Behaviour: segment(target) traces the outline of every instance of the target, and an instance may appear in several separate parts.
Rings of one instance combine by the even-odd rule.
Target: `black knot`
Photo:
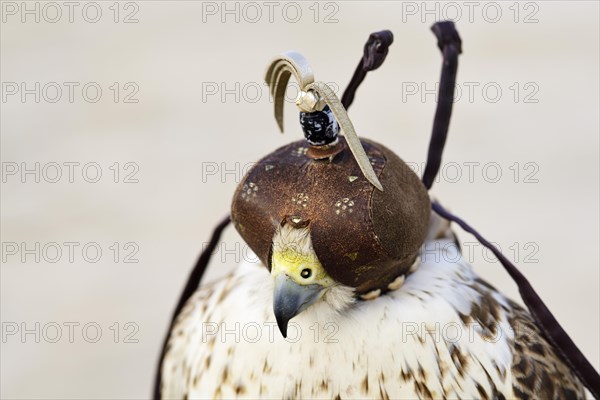
[[[375,32],[370,35],[368,40],[364,47],[364,54],[362,60],[362,68],[366,71],[371,71],[380,67],[386,58],[390,46],[393,42],[393,36],[392,32],[388,30],[377,32]]]
[[[300,112],[300,123],[306,139],[311,145],[320,146],[331,144],[336,140],[340,128],[329,106],[325,106],[323,110],[310,113]]]
[[[431,28],[438,40],[438,45],[439,49],[443,52],[445,46],[455,46],[459,55],[462,53],[462,42],[454,23],[451,21],[440,21],[433,24]]]

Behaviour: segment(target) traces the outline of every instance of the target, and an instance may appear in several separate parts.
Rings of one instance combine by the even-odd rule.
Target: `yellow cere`
[[[288,247],[281,251],[274,251],[272,257],[272,269],[271,273],[274,277],[279,275],[280,273],[284,273],[294,280],[297,284],[301,285],[318,284],[324,287],[328,287],[334,285],[334,280],[330,277],[322,266],[315,254],[303,254],[294,249]],[[310,277],[304,278],[301,274],[304,269],[311,269]]]

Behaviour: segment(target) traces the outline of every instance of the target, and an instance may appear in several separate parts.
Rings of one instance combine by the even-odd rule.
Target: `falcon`
[[[171,333],[162,368],[161,396],[165,399],[230,398],[307,399],[435,399],[439,398],[490,399],[534,398],[547,399],[584,399],[583,387],[541,334],[529,313],[477,276],[470,265],[461,257],[448,221],[432,213],[429,233],[421,257],[406,278],[393,283],[392,291],[371,300],[356,299],[353,289],[337,282],[325,272],[311,248],[311,236],[307,229],[291,229],[284,225],[273,239],[272,273],[258,263],[244,262],[226,277],[198,288],[178,316]],[[277,331],[277,324],[281,327],[286,338]]]
[[[210,243],[201,256],[180,299],[161,355],[155,389],[155,398],[172,399],[261,399],[436,399],[440,398],[489,399],[585,399],[585,387],[598,398],[600,377],[551,314],[524,276],[478,232],[433,200],[428,192],[438,171],[454,98],[454,87],[461,41],[451,21],[432,26],[444,58],[439,96],[426,167],[421,179],[390,149],[369,139],[359,138],[346,111],[366,73],[381,66],[393,38],[390,31],[372,33],[364,49],[364,55],[341,101],[327,84],[317,80],[304,56],[290,51],[273,58],[265,78],[274,99],[276,121],[283,132],[283,98],[289,79],[293,76],[301,87],[297,103],[304,140],[292,142],[263,157],[249,170],[234,194],[230,216],[217,226]],[[490,249],[518,285],[527,311],[480,278],[462,256],[451,222],[455,222]],[[228,276],[203,285],[199,283],[222,232],[230,221],[256,256],[239,264]]]

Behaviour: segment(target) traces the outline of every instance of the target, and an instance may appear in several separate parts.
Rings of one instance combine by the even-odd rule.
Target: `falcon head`
[[[273,310],[280,330],[283,336],[287,337],[288,321],[318,301],[325,301],[338,310],[342,309],[354,302],[353,289],[334,280],[323,267],[312,247],[309,227],[295,227],[291,224],[284,224],[276,231],[273,241],[271,264],[271,275],[274,281]]]

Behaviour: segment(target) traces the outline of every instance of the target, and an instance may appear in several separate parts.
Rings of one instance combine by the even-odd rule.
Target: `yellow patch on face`
[[[318,284],[324,287],[332,286],[334,283],[333,279],[329,276],[319,261],[315,254],[304,254],[292,248],[286,248],[281,251],[274,251],[272,255],[272,269],[271,273],[274,278],[279,274],[284,273],[294,280],[297,284],[301,285]]]

